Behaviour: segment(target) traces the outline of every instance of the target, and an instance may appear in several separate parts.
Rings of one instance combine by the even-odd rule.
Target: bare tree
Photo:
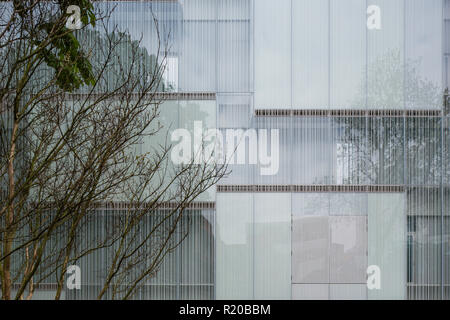
[[[0,131],[1,190],[0,215],[0,279],[3,299],[31,299],[38,284],[48,282],[56,283],[56,300],[61,297],[68,265],[102,252],[107,256],[103,263],[104,276],[96,298],[129,299],[143,283],[156,274],[164,258],[174,250],[188,233],[188,227],[179,225],[193,201],[216,183],[225,173],[226,167],[211,160],[201,164],[192,162],[182,165],[173,165],[170,160],[169,127],[162,125],[158,113],[165,96],[162,76],[167,54],[167,41],[157,32],[157,55],[152,55],[127,33],[111,26],[108,18],[110,13],[95,8],[89,0],[69,1],[81,8],[82,29],[74,31],[66,28],[68,0],[48,1],[27,0],[0,3]],[[106,206],[121,206],[116,214],[102,216],[97,209]],[[89,232],[98,221],[104,224],[106,232]],[[152,148],[144,153],[140,147],[144,142]],[[155,17],[155,27],[158,31],[158,21]]]

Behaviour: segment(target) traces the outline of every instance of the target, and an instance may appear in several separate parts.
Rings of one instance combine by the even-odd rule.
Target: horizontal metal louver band
[[[421,117],[439,117],[443,116],[442,110],[417,110],[383,109],[360,110],[342,109],[307,109],[303,110],[297,109],[257,109],[255,112],[255,116],[260,117],[310,117],[321,116],[344,117]]]
[[[216,187],[218,192],[315,192],[313,193],[322,192],[343,192],[386,193],[397,193],[406,191],[406,187],[401,185],[220,185]]]
[[[152,93],[147,94],[149,99],[160,100],[216,100],[216,93],[212,92],[158,92]],[[98,93],[86,94],[80,93],[82,94],[68,94],[67,97],[74,100],[87,98],[87,97],[91,98],[95,98],[100,97],[106,95],[102,93]],[[139,95],[135,93],[131,93],[131,99],[134,95],[139,98]],[[114,96],[110,96],[112,97],[107,98],[114,98]]]

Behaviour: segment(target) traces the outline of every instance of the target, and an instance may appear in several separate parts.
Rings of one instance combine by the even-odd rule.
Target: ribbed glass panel
[[[443,136],[443,149],[442,172],[443,176],[441,194],[441,202],[442,206],[441,210],[442,234],[441,241],[442,245],[441,252],[443,261],[441,270],[443,278],[442,285],[443,283],[443,294],[441,298],[446,300],[450,300],[450,241],[447,240],[450,238],[450,119],[448,116],[443,119],[444,126],[443,124],[444,129],[442,130]]]
[[[164,50],[169,49],[173,52],[179,52],[179,42],[181,35],[180,27],[181,23],[182,12],[180,4],[176,1],[104,1],[96,4],[96,6],[105,12],[111,12],[111,17],[108,21],[109,32],[113,31],[117,27],[118,31],[129,32],[133,40],[138,40],[142,39],[141,45],[147,49],[149,54],[157,54],[158,46],[160,45],[160,51],[164,53]],[[158,44],[158,37],[157,32],[159,33],[160,41]],[[157,19],[157,28],[154,19]]]
[[[151,125],[147,132],[154,132],[160,130],[155,134],[143,137],[137,151],[142,154],[151,154],[155,152],[161,153],[164,148],[172,148],[164,162],[168,166],[167,179],[167,183],[169,181],[168,177],[178,168],[179,162],[174,165],[173,158],[179,153],[184,156],[188,156],[187,160],[191,163],[196,155],[201,156],[202,149],[196,147],[197,140],[200,148],[202,139],[206,139],[207,130],[212,129],[216,127],[216,101],[212,100],[165,100],[158,107],[159,117]],[[196,200],[199,201],[214,201],[215,188],[213,187],[200,195]],[[178,135],[174,135],[174,132],[180,129],[184,131]],[[175,191],[176,184],[173,184],[169,191]],[[160,183],[159,179],[154,179],[155,184]],[[204,153],[208,144],[205,140]]]
[[[277,1],[267,0],[259,0],[254,2],[254,16],[255,30],[254,34],[255,52],[255,104],[256,108],[278,108],[283,109],[290,108],[291,104],[291,4],[291,0],[281,0]]]
[[[179,299],[210,299],[214,297],[214,290],[215,268],[214,262],[215,250],[215,240],[214,233],[215,223],[214,219],[215,215],[214,211],[204,210],[201,214],[198,213],[189,217],[189,227],[187,237],[182,243],[179,250],[180,261],[174,263],[181,269],[180,294]]]
[[[265,130],[269,138],[272,131],[278,130],[279,155],[273,159],[273,168],[278,159],[278,170],[270,175],[261,175],[261,164],[255,168],[249,163],[233,166],[230,177],[222,182],[228,184],[342,184],[399,185],[406,183],[417,185],[440,185],[441,139],[440,118],[409,117],[276,117],[252,117],[251,126],[258,131],[258,137]],[[246,116],[246,109],[223,108],[220,112],[222,121],[229,126],[238,115],[241,122]],[[262,143],[267,144],[270,152],[272,143],[270,139]],[[248,130],[247,126],[241,129]]]
[[[450,62],[449,58],[450,54],[450,37],[447,36],[450,34],[450,0],[445,0],[443,4],[444,32],[443,38],[444,38],[443,48],[444,56],[443,74],[444,78],[443,87],[448,89],[450,82]]]
[[[222,194],[218,193],[216,200],[217,206],[216,231],[216,299],[250,299],[254,297],[253,276],[254,260],[253,256],[254,250],[253,210],[254,204],[252,195],[247,193],[235,194]]]
[[[442,65],[443,41],[442,32],[443,1],[439,0],[409,0],[404,1],[405,13],[405,90],[406,108],[411,109],[440,109],[442,105],[442,74],[443,70]]]
[[[254,299],[289,299],[291,294],[291,215],[290,194],[278,194],[271,193],[267,194],[254,194],[254,257]]]
[[[404,57],[404,29],[405,25],[404,18],[404,0],[370,0],[366,2],[368,6],[377,6],[380,10],[380,16],[381,22],[380,29],[375,29],[367,30],[367,63],[366,70],[363,74],[368,78],[362,81],[367,82],[367,96],[362,91],[358,100],[362,107],[367,104],[368,109],[404,109],[404,85],[405,69],[410,66],[405,66]]]
[[[258,163],[253,181],[254,184],[284,184],[289,183],[290,179],[291,166],[295,163],[292,160],[290,153],[292,131],[290,130],[292,119],[288,117],[272,118],[262,118],[253,118],[252,127],[257,130],[258,140]]]
[[[330,9],[330,107],[342,109],[347,108],[361,109],[365,107],[365,102],[362,106],[358,101],[358,96],[365,95],[366,91],[364,72],[364,68],[367,62],[366,55],[366,5],[364,1],[356,0],[330,0]]]
[[[251,10],[250,1],[246,0],[222,0],[217,2],[217,12],[218,16],[217,27],[217,70],[218,92],[248,92],[251,90],[250,86],[251,62],[250,57],[251,33]]]
[[[292,300],[329,300],[329,284],[292,284]]]
[[[293,108],[306,109],[326,109],[329,104],[329,19],[328,13],[329,9],[329,0],[317,0],[315,1],[303,0],[292,1],[292,80],[292,102]]]
[[[330,250],[329,211],[329,200],[327,194],[307,193],[303,194],[292,194],[292,280],[293,284],[316,284],[321,283],[326,284],[328,292],[328,285],[330,277]],[[303,298],[307,297],[306,293]]]
[[[291,156],[291,184],[333,184],[333,168],[337,168],[335,164],[336,150],[333,137],[332,122],[329,118],[306,117],[304,118],[293,118],[291,128],[292,142],[289,143],[289,147]]]
[[[367,300],[367,286],[364,284],[331,284],[329,289],[330,293],[330,300]]]
[[[176,249],[168,253],[156,270],[157,272],[149,275],[139,286],[132,298],[137,299],[212,299],[214,295],[214,211],[210,210],[187,211],[179,223],[173,237],[170,241],[171,246],[184,239],[184,240]],[[118,244],[116,242],[112,247],[98,250],[81,259],[76,263],[81,269],[82,283],[81,290],[66,290],[66,299],[96,299],[103,286]],[[108,230],[120,221],[120,214],[125,215],[126,211],[97,211],[85,225],[86,232],[82,234],[77,248],[80,252],[97,243],[99,239],[103,239]],[[135,231],[131,232],[129,241],[140,243],[166,214],[162,211],[149,214],[140,225],[137,231],[138,238],[133,240],[131,237]],[[163,231],[173,226],[174,219],[170,218],[164,222],[160,230],[150,238],[146,246],[150,246],[152,252],[160,248],[160,236],[166,236]],[[125,282],[133,283],[144,269],[154,262],[154,256],[149,256],[148,262],[143,261],[144,265],[139,265],[126,275]],[[113,283],[105,295],[105,299],[120,298],[125,286],[117,287],[118,292],[113,296],[114,288]],[[145,252],[140,249],[141,255]]]
[[[185,17],[183,21],[183,37],[182,54],[180,58],[180,91],[203,91],[207,92],[215,91],[216,87],[216,60],[215,51],[217,39],[215,29],[216,24],[214,19],[208,19],[208,17],[198,17],[192,20]]]
[[[105,12],[112,11],[111,17],[108,21],[108,30],[112,32],[117,25],[118,31],[126,31],[130,33],[132,40],[142,40],[141,45],[150,56],[157,56],[161,58],[167,52],[165,63],[166,67],[164,74],[166,90],[189,92],[195,91],[200,92],[246,92],[250,91],[251,59],[250,54],[251,10],[250,1],[240,1],[232,0],[220,1],[188,0],[183,2],[175,1],[111,1],[98,3],[97,7]],[[94,35],[87,38],[82,37],[85,45],[98,41]],[[130,53],[125,49],[121,56],[125,56]],[[154,20],[157,19],[157,28]],[[157,30],[159,34],[159,43]]]
[[[201,163],[204,164],[208,161],[205,155],[206,154],[208,145],[206,141],[208,129],[216,129],[216,102],[212,100],[190,100],[188,101],[178,101],[179,107],[179,128],[187,129],[191,137],[192,154],[193,158],[198,157],[203,159]],[[215,187],[213,186],[196,198],[196,201],[214,201],[215,197]],[[173,145],[177,143],[172,141]],[[215,142],[211,142],[208,144],[212,144]],[[203,149],[202,146],[202,140],[203,142]]]
[[[373,289],[368,291],[368,299],[406,299],[407,262],[406,255],[406,219],[404,207],[405,202],[405,198],[403,194],[370,194],[368,198],[368,262],[369,266],[377,266],[379,269],[380,289]]]
[[[110,33],[110,36],[115,35],[116,40],[120,37],[119,33],[127,33],[130,37],[126,36],[114,50],[114,54],[120,58],[112,65],[107,68],[107,72],[104,78],[105,86],[111,89],[116,85],[117,79],[122,76],[119,62],[125,65],[130,64],[133,52],[132,46],[139,44],[141,56],[137,59],[148,71],[156,63],[165,65],[162,71],[163,80],[158,91],[174,91],[178,89],[179,83],[178,69],[182,38],[182,12],[180,4],[175,1],[106,1],[94,3],[99,13],[104,16],[111,15],[103,23],[98,23],[93,32],[89,30],[77,32],[77,36],[81,41],[82,45],[89,48],[93,48],[93,59],[97,68],[101,66],[109,47],[104,34],[106,32]],[[105,90],[103,85],[99,90]],[[106,30],[102,24],[106,23]]]
[[[441,127],[442,119],[438,118],[431,119],[423,118],[413,118],[406,121],[406,139],[407,143],[405,145],[407,152],[406,166],[407,170],[406,178],[409,184],[416,185],[428,185],[439,186],[442,174],[440,165],[442,160],[442,136]]]
[[[449,0],[185,0],[181,1],[109,1],[95,4],[107,10],[117,6],[108,25],[110,31],[117,24],[120,31],[129,30],[132,40],[142,39],[142,63],[156,63],[156,34],[152,13],[157,17],[163,44],[160,53],[168,50],[167,69],[163,74],[165,85],[157,90],[217,93],[217,100],[168,100],[161,105],[160,119],[171,131],[185,127],[192,135],[195,121],[201,121],[203,129],[218,127],[226,138],[228,129],[255,130],[258,154],[257,163],[250,163],[250,144],[244,147],[245,164],[230,163],[231,174],[220,182],[221,187],[228,185],[282,186],[317,187],[323,192],[299,193],[224,193],[211,190],[201,200],[217,200],[217,214],[212,210],[192,210],[183,218],[174,240],[180,240],[184,231],[190,230],[181,245],[164,259],[157,272],[136,292],[135,299],[264,299],[268,298],[321,299],[450,299],[450,148],[449,119],[439,114],[378,114],[369,110],[441,110],[442,92],[450,81]],[[113,248],[101,250],[77,261],[82,271],[82,291],[65,291],[67,298],[95,299],[105,276],[107,261],[111,261]],[[100,239],[125,211],[97,210],[82,227],[77,251]],[[365,281],[369,264],[381,267],[381,290],[368,290]],[[381,11],[381,29],[367,29],[367,7],[376,5]],[[99,35],[93,32],[81,38],[84,45],[97,50],[105,44]],[[51,264],[64,231],[50,240],[45,264]],[[146,218],[138,234],[140,238],[164,215],[163,211]],[[162,135],[143,141],[138,152],[148,152],[157,144],[165,141]],[[316,109],[330,111],[326,114],[294,114],[295,109]],[[55,283],[56,276],[47,277],[40,269],[37,278],[46,284]],[[120,57],[127,61],[131,51],[129,43],[120,47]],[[108,72],[109,85],[114,85],[118,74],[114,66]],[[260,148],[271,158],[270,165],[261,163]],[[328,188],[354,187],[358,191],[331,192]],[[38,289],[36,297],[49,297],[55,292]],[[12,256],[14,265],[24,260],[21,252]],[[261,174],[269,165],[275,169],[270,175]],[[127,281],[133,280],[138,270],[127,275]],[[289,111],[281,115],[266,109]],[[254,115],[265,108],[269,115]],[[343,111],[369,111],[357,115]],[[387,194],[386,186],[399,188]],[[378,187],[377,192],[366,192],[369,187]],[[271,130],[277,130],[276,140],[272,139]],[[107,291],[105,298],[112,298],[112,291]],[[94,54],[97,64],[102,59]]]
[[[374,118],[368,118],[366,131],[367,137],[367,146],[364,150],[362,155],[362,167],[360,171],[365,170],[362,168],[367,168],[370,174],[368,183],[385,185],[388,184],[400,184],[404,183],[403,174],[405,146],[403,142],[405,140],[403,131],[404,121],[402,118]],[[354,172],[355,176],[359,174]],[[359,132],[363,135],[365,133]]]
[[[367,194],[335,193],[292,193],[292,202],[293,227],[292,236],[292,264],[293,298],[300,299],[312,299],[316,298],[325,299],[364,299],[366,295],[365,285],[367,262]],[[302,293],[296,292],[295,286],[312,288],[310,292],[306,291]],[[325,296],[317,295],[318,284],[326,288]]]
[[[266,194],[232,193],[228,194],[217,194],[217,249],[216,299],[289,299],[291,294],[291,245],[290,230],[291,226],[290,199],[290,194]]]
[[[328,108],[343,109],[439,109],[442,89],[442,54],[444,46],[442,42],[442,0],[367,0],[347,0],[291,1],[277,1],[276,7],[271,1],[255,1],[255,107],[263,109],[324,109]]]
[[[223,137],[226,137],[227,130],[241,129],[245,131],[251,128],[252,111],[251,108],[251,95],[218,95],[217,100],[218,109],[217,114],[217,126]],[[246,161],[247,165],[238,164],[236,161],[228,161],[228,170],[230,174],[224,177],[218,184],[226,184],[230,185],[235,184],[245,184],[252,180],[252,178],[256,169],[256,164],[251,164]]]

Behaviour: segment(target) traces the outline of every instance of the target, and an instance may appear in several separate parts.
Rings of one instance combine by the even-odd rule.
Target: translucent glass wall
[[[213,299],[215,294],[215,247],[215,210],[204,209],[198,210],[185,210],[172,235],[166,243],[162,242],[174,226],[179,212],[172,214],[172,210],[156,210],[147,214],[136,227],[127,234],[125,244],[128,248],[128,255],[135,250],[142,259],[132,255],[117,270],[119,274],[106,290],[103,299],[120,299],[135,281],[141,277],[143,271],[157,261],[156,268],[139,283],[130,298],[135,299]],[[71,257],[82,257],[70,263],[80,268],[81,289],[70,290],[66,286],[66,277],[63,283],[61,299],[96,299],[101,291],[112,268],[112,263],[119,246],[120,238],[113,241],[112,237],[119,224],[124,224],[129,210],[107,207],[89,212],[80,224],[80,230],[74,243]],[[32,299],[54,299],[60,274],[53,272],[56,265],[62,265],[61,243],[65,243],[70,224],[60,226],[49,240],[38,269],[34,275],[35,293]],[[12,256],[12,265],[22,265],[24,257],[18,252]],[[156,254],[160,249],[166,256],[160,260]],[[149,237],[147,244],[141,244],[145,237]],[[134,266],[131,270],[125,271],[129,264]],[[23,270],[14,270],[13,275]],[[157,231],[153,229],[161,223]],[[19,288],[14,286],[14,291]]]
[[[219,187],[250,187],[242,192],[216,192],[216,254],[205,257],[215,263],[215,297],[221,299],[283,298],[304,299],[448,299],[450,295],[449,254],[450,170],[448,121],[438,112],[442,109],[443,91],[449,80],[449,35],[450,3],[446,0],[187,0],[183,1],[126,1],[108,2],[105,6],[119,5],[112,21],[131,32],[135,39],[143,38],[143,44],[149,53],[155,53],[155,35],[151,11],[161,22],[163,38],[168,39],[168,70],[164,76],[174,92],[216,92],[216,101],[167,101],[161,115],[176,126],[190,129],[194,119],[201,119],[206,127],[217,126],[225,136],[228,129],[255,129],[258,137],[277,129],[279,146],[276,173],[262,176],[263,163],[230,164],[231,174],[219,183]],[[153,293],[157,297],[205,297],[205,289],[182,290],[178,272],[170,271],[175,260],[169,259],[160,276],[173,286],[162,286]],[[367,266],[374,264],[381,268],[381,290],[367,290]],[[252,187],[307,188],[318,187],[321,192],[254,193]],[[202,265],[183,274],[208,278],[210,270]],[[379,9],[380,27],[368,28],[368,17]],[[327,192],[327,188],[344,188],[348,191]],[[268,139],[269,155],[275,140]],[[378,192],[360,191],[375,186]],[[388,110],[401,110],[391,116]],[[322,109],[331,113],[314,114]],[[429,115],[424,110],[437,111]]]
[[[168,51],[166,80],[171,83],[173,91],[194,92],[222,92],[233,93],[250,91],[252,70],[250,61],[251,33],[251,0],[190,0],[186,1],[110,1],[97,4],[105,10],[114,10],[109,25],[110,31],[117,25],[121,31],[128,30],[134,40],[142,39],[142,44],[149,54],[162,55]],[[158,23],[158,28],[155,27],[154,17]],[[156,29],[159,31],[159,43]]]
[[[216,298],[223,299],[267,299],[271,298],[298,299],[404,299],[406,295],[407,267],[407,252],[406,248],[407,238],[404,210],[405,195],[398,193],[218,193],[217,204],[217,249]],[[368,266],[376,266],[380,268],[380,290],[369,290],[366,282]]]
[[[406,299],[407,268],[406,235],[405,196],[402,194],[380,194],[378,195],[369,195],[368,202],[368,264],[373,265],[378,267],[380,271],[380,285],[379,289],[368,290],[368,299]],[[430,256],[431,264],[434,259]]]
[[[168,168],[177,170],[178,166],[174,165],[173,160],[175,154],[188,157],[189,163],[194,160],[194,156],[199,155],[195,146],[197,134],[195,130],[199,130],[199,141],[206,135],[207,129],[215,129],[216,119],[216,100],[177,100],[170,98],[161,102],[158,107],[159,115],[157,119],[148,130],[148,132],[154,132],[160,125],[159,133],[144,137],[138,147],[138,153],[144,153],[161,152],[162,148],[167,148],[171,147],[170,153],[166,159]],[[215,197],[215,188],[211,188],[199,196],[195,201],[214,201]],[[176,152],[175,147],[182,145],[185,141],[188,144],[186,149],[179,147]],[[173,133],[179,129],[184,130],[178,135]],[[185,132],[186,136],[180,134]],[[187,154],[189,148],[191,153]],[[172,173],[170,169],[167,173]]]
[[[278,1],[262,0],[255,2],[254,16],[255,32],[255,108],[274,109],[440,109],[440,97],[442,90],[442,0],[318,0]],[[379,8],[381,23],[379,28],[367,28],[368,19],[373,13],[372,9],[367,12],[373,5]]]
[[[272,194],[230,193],[230,194],[217,194],[216,255],[216,299],[290,299],[291,275],[291,233],[290,194]]]
[[[301,184],[362,185],[366,184],[383,185],[440,185],[441,173],[442,130],[441,117],[323,117],[307,116],[309,117],[252,117],[242,129],[254,128],[258,133],[266,130],[269,137],[272,130],[278,130],[279,153],[277,158],[279,162],[279,169],[275,174],[264,176],[260,174],[261,164],[255,166],[250,164],[232,166],[237,167],[223,183],[228,184]],[[230,110],[228,115],[221,112],[222,121],[230,123],[236,114]],[[224,133],[233,127],[222,128]],[[243,112],[241,120],[247,115]]]
[[[292,299],[367,299],[367,289],[365,283],[367,263],[367,194],[317,193],[292,193],[292,221],[293,225],[292,234]]]
[[[255,117],[250,120],[250,127],[257,128],[276,129],[280,131],[279,171],[275,175],[261,176],[258,165],[233,165],[233,171],[226,180],[220,182],[225,185],[292,186],[315,186],[323,188],[327,186],[400,186],[404,191],[400,194],[369,195],[358,207],[369,217],[368,230],[362,233],[368,247],[369,261],[378,260],[383,273],[387,273],[383,281],[388,281],[386,291],[355,291],[366,294],[357,297],[393,299],[439,299],[447,296],[447,291],[449,257],[445,250],[448,242],[448,161],[448,128],[442,128],[442,117]],[[315,200],[293,197],[293,202],[306,207],[305,211],[317,217],[304,219],[302,225],[296,227],[294,205],[292,211],[294,219],[293,230],[297,230],[300,241],[292,245],[294,261],[297,253],[300,260],[309,254],[318,255],[327,248],[330,237],[349,232],[338,224],[343,218],[335,220],[322,217],[322,204],[327,205],[335,195],[320,194]],[[330,298],[339,296],[334,287],[328,287],[333,281],[326,266],[318,268],[328,277],[320,280],[327,283],[309,288],[308,283],[296,282],[292,292],[300,297],[308,297],[305,292],[316,292],[319,297]],[[365,285],[365,269],[361,266],[359,273],[349,272],[355,285]],[[362,215],[359,211],[336,205],[333,210],[339,210],[345,215]],[[301,242],[307,243],[317,235],[317,242],[308,249],[301,249]],[[357,217],[342,223],[349,225],[366,224]],[[301,264],[291,272],[307,272],[308,264]],[[321,259],[327,265],[331,265],[326,252]],[[345,277],[346,272],[341,269],[335,276]],[[333,261],[352,261],[342,257]],[[352,194],[340,194],[343,200]],[[321,240],[325,247],[316,246]],[[221,207],[218,202],[218,216]],[[318,232],[309,230],[316,227]],[[338,288],[345,290],[340,283]],[[391,241],[386,245],[383,240]],[[319,281],[312,276],[313,281]]]
[[[254,37],[254,95],[249,107],[219,101],[218,122],[223,132],[232,128],[255,129],[260,137],[263,129],[279,131],[279,169],[274,175],[261,175],[261,163],[241,165],[233,163],[231,176],[221,181],[221,190],[269,190],[296,188],[316,188],[323,193],[292,194],[292,298],[421,299],[443,299],[448,298],[448,176],[448,129],[441,115],[444,88],[448,84],[447,37],[448,1],[401,0],[387,1],[331,0],[269,1],[253,1]],[[372,264],[381,267],[381,290],[368,291],[366,268]],[[326,193],[327,188],[363,188],[367,186],[379,188],[376,193]],[[368,28],[368,19],[379,8],[380,28]],[[335,197],[353,199],[354,209],[332,203]],[[388,112],[376,113],[378,109],[411,111],[390,116]],[[342,243],[353,243],[350,249],[339,252]],[[225,206],[218,202],[218,218]],[[437,110],[432,115],[415,110]],[[369,110],[356,116],[355,110]]]
[[[188,210],[179,223],[176,232],[171,240],[171,244],[176,243],[184,238],[183,243],[165,257],[162,264],[157,268],[157,272],[146,281],[140,284],[132,298],[137,299],[213,299],[214,292],[214,211],[208,210]],[[101,249],[81,259],[76,264],[81,268],[81,290],[66,290],[66,299],[96,299],[103,286],[111,262],[117,246],[113,245],[112,247]],[[94,243],[103,235],[108,234],[108,229],[121,215],[126,213],[119,210],[99,210],[91,217],[86,225],[86,231],[77,247],[81,251]],[[143,237],[149,233],[154,227],[167,214],[162,211],[149,214],[140,228]],[[139,276],[143,266],[137,266],[134,273],[127,274],[127,278],[131,283]],[[114,285],[113,283],[106,293],[104,298],[109,299],[113,298]],[[161,228],[168,228],[174,222],[168,219]],[[154,235],[155,246],[158,245],[158,235]],[[120,294],[116,294],[115,299],[120,298]],[[155,260],[149,259],[148,265]]]

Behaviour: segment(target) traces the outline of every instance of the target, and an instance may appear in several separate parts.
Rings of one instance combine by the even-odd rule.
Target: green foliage
[[[47,47],[42,50],[41,55],[48,66],[54,69],[57,74],[57,85],[65,91],[70,92],[77,89],[84,84],[89,85],[95,82],[92,72],[92,67],[88,58],[80,47],[79,43],[75,36],[71,33],[67,33],[53,40],[50,47]]]
[[[57,20],[47,22],[38,25],[38,29],[45,35],[34,40],[34,45],[38,46],[46,41],[50,41],[40,53],[40,55],[48,66],[54,69],[56,74],[57,85],[64,91],[71,92],[78,89],[83,85],[91,85],[95,84],[95,79],[93,75],[91,62],[75,36],[73,31],[68,29]],[[88,0],[59,0],[59,7],[61,16],[70,16],[66,13],[68,5],[76,5],[80,7],[81,16],[81,20],[84,25],[90,25],[95,26],[96,19],[92,3]]]

